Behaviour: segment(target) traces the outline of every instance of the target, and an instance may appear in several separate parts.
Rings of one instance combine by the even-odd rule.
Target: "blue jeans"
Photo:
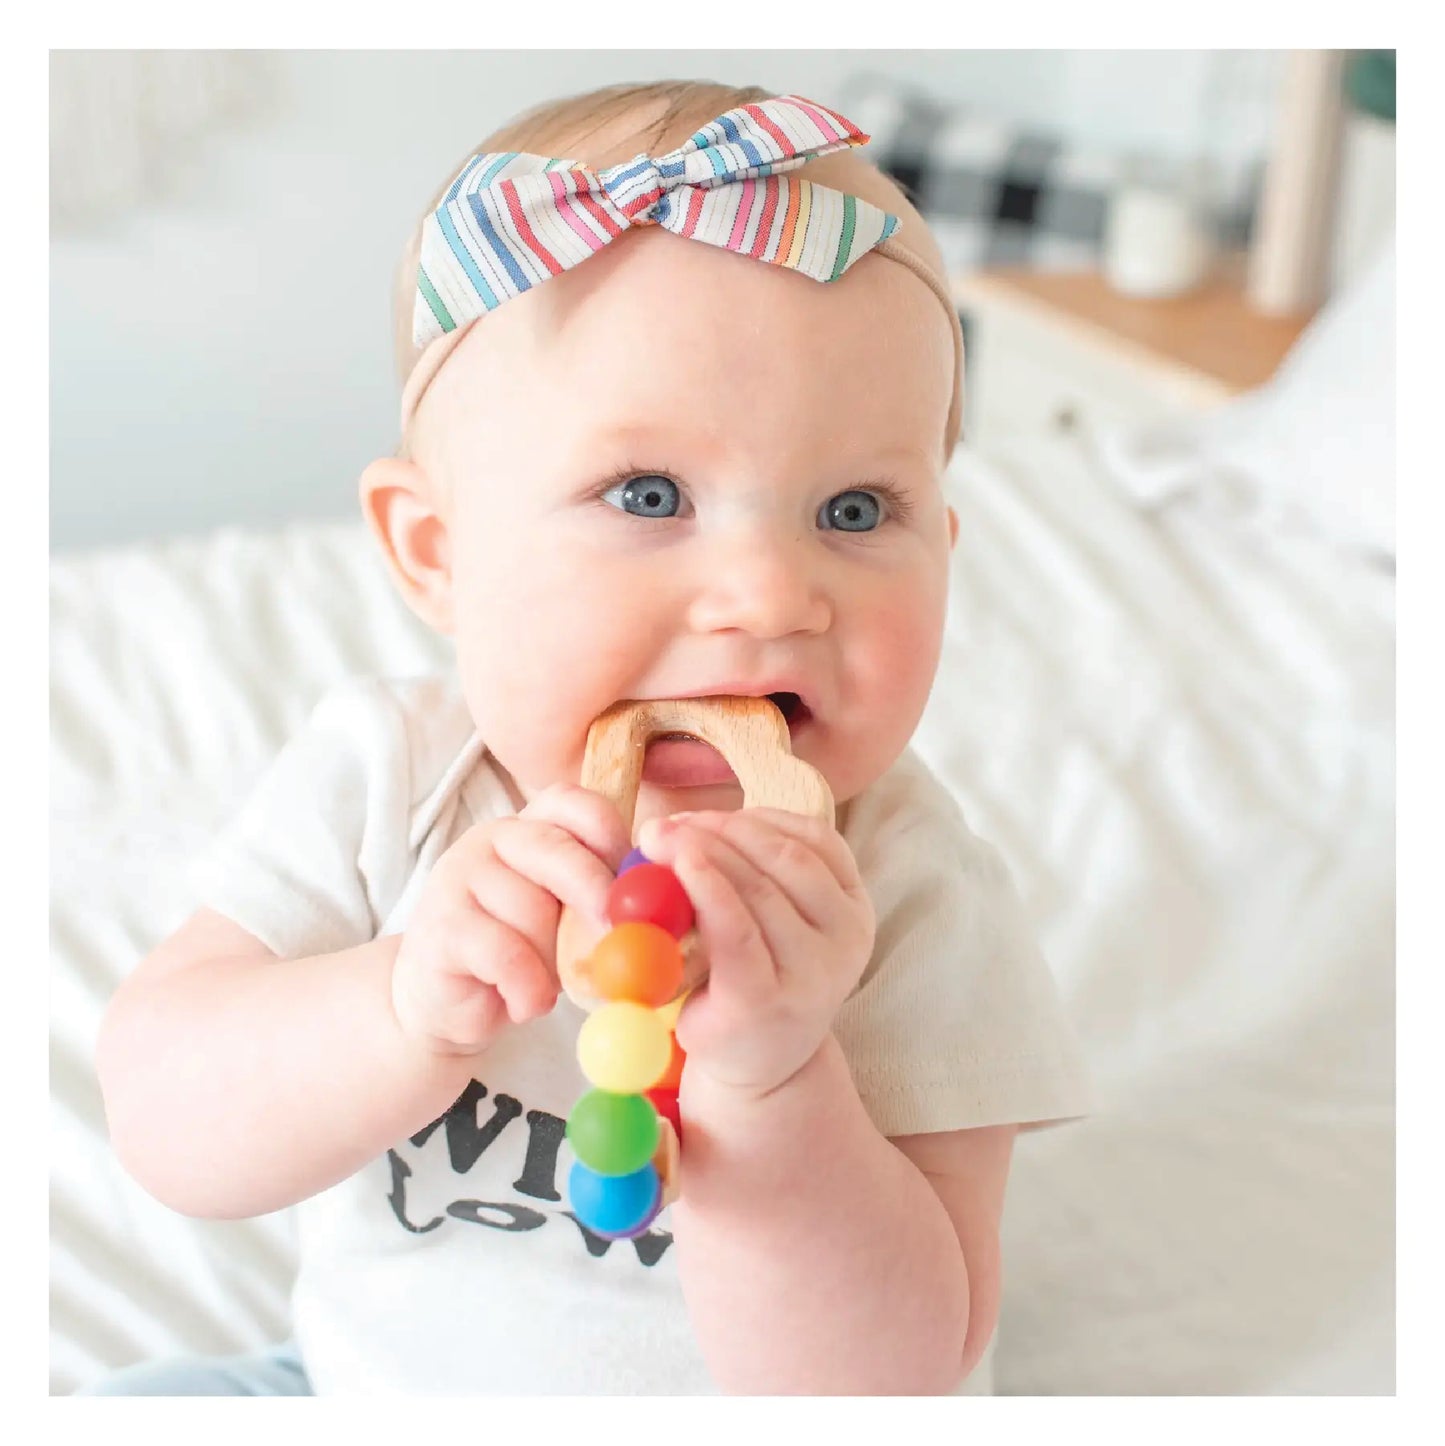
[[[144,1362],[113,1373],[77,1391],[77,1395],[176,1396],[305,1396],[313,1393],[294,1344],[287,1342],[257,1354],[225,1357],[180,1357],[157,1362]]]

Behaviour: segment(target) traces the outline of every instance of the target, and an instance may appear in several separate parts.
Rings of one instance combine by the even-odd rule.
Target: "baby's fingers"
[[[709,986],[714,995],[730,995],[756,1003],[769,997],[777,988],[777,968],[766,932],[744,892],[750,881],[744,878],[742,890],[738,883],[748,868],[723,841],[684,827],[670,829],[656,838],[657,861],[669,864],[694,905],[697,928],[706,950],[711,970]],[[766,888],[766,881],[753,881]]]
[[[518,816],[499,825],[492,836],[492,849],[498,861],[517,876],[563,904],[580,910],[593,919],[603,919],[607,895],[615,877],[612,867],[564,827],[541,818]],[[508,914],[508,921],[538,940],[537,927],[549,927],[555,934],[556,916],[543,926],[531,910],[525,918],[520,908],[516,914]],[[484,880],[479,878],[474,891],[486,906]],[[501,892],[494,883],[492,892]]]
[[[835,826],[821,819],[787,810],[764,807],[756,807],[739,811],[739,815],[766,825],[815,853],[828,867],[844,892],[855,898],[867,897],[852,849]]]
[[[453,970],[468,975],[480,985],[493,988],[503,1001],[508,1016],[515,1025],[548,1013],[556,1002],[558,986],[555,974],[530,941],[515,929],[489,914],[478,911],[474,914],[453,956]]]
[[[838,879],[817,848],[802,836],[778,827],[774,819],[791,816],[775,811],[745,809],[728,812],[705,812],[688,815],[688,824],[716,835],[733,849],[787,901],[793,911],[812,928],[825,933],[837,924],[841,904],[847,904]]]
[[[602,795],[577,785],[562,784],[550,787],[529,802],[520,814],[522,818],[549,822],[565,830],[606,865],[614,874],[631,847],[631,842],[617,807]]]

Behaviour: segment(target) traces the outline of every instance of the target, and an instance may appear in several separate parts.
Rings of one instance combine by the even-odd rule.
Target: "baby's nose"
[[[830,626],[833,610],[821,573],[812,563],[807,538],[763,538],[752,532],[711,548],[693,581],[693,593],[687,621],[696,631],[743,631],[759,637],[774,638],[800,633],[822,633]]]

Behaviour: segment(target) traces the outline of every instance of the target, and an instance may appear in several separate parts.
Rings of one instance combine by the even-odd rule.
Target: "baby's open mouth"
[[[647,747],[643,775],[643,780],[664,787],[693,787],[734,781],[735,776],[719,752],[691,734],[676,732],[656,736]],[[799,730],[811,720],[813,715],[801,696],[792,691],[779,691],[765,695],[779,710],[788,726],[790,735],[795,741]]]
[[[791,692],[768,693],[767,698],[778,707],[792,731],[795,726],[799,726],[811,718],[811,712],[798,694]]]

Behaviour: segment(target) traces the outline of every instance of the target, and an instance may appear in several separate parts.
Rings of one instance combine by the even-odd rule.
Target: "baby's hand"
[[[638,842],[649,858],[672,867],[692,900],[711,970],[706,985],[686,1002],[677,1022],[678,1043],[687,1054],[686,1070],[759,1097],[785,1082],[813,1056],[830,1031],[838,1009],[861,976],[873,948],[875,915],[847,841],[828,823],[782,810],[750,808],[732,812],[698,812],[648,822]]]
[[[631,845],[615,807],[597,794],[573,785],[558,785],[535,797],[518,815],[474,825],[441,856],[429,876],[399,950],[392,974],[392,1006],[403,1031],[441,1054],[477,1054],[507,1027],[549,1013],[560,992],[555,963],[556,932],[562,903],[601,922],[615,871]]]

